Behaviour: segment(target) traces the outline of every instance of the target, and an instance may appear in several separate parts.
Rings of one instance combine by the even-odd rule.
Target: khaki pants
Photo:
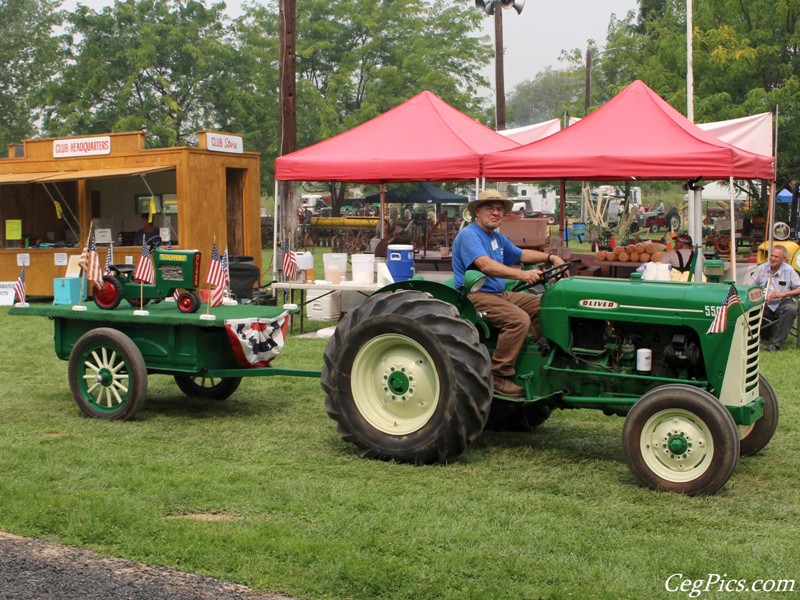
[[[540,295],[515,292],[489,293],[483,292],[469,293],[469,299],[488,322],[499,330],[497,346],[493,355],[490,371],[493,375],[506,378],[514,375],[518,355],[528,333],[536,335],[540,333],[538,318],[540,303]]]

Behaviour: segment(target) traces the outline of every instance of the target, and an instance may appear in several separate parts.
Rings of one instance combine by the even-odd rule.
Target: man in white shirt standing
[[[780,349],[789,333],[797,314],[797,307],[792,298],[800,295],[800,276],[786,261],[786,248],[779,245],[773,245],[768,261],[757,266],[749,278],[748,285],[758,285],[764,289],[767,302],[762,320],[762,333],[764,329],[764,321],[768,323],[767,328],[775,328],[772,343],[768,345],[762,345],[762,350],[769,351],[776,351]]]

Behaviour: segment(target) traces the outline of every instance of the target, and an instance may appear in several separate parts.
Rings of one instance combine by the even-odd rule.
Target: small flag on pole
[[[87,279],[95,283],[96,286],[102,286],[102,277],[103,273],[101,267],[93,230],[90,229],[89,237],[87,242],[86,269],[86,273]]]
[[[211,261],[207,277],[207,282],[214,287],[210,296],[210,306],[216,306],[221,304],[223,300],[225,281],[225,274],[217,244],[214,241],[212,249]]]
[[[133,279],[144,283],[153,284],[155,280],[154,266],[150,254],[149,246],[143,240],[141,255],[140,259],[133,274]]]
[[[725,298],[707,332],[707,334],[722,333],[726,331],[728,318],[728,309],[733,305],[737,304],[741,306],[741,302],[736,289],[732,284]]]
[[[111,276],[111,266],[113,263],[113,243],[108,245],[107,254],[104,267],[103,275]]]
[[[20,303],[24,304],[26,295],[25,284],[25,267],[23,266],[20,274],[14,285],[14,291],[15,295]]]
[[[297,267],[297,262],[295,254],[290,248],[288,242],[286,243],[284,250],[282,264],[282,270],[286,280],[292,280],[296,277],[298,268]]]

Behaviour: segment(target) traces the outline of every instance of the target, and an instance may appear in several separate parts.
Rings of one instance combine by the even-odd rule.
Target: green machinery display
[[[717,333],[707,333],[733,286],[728,283],[687,283],[576,277],[558,280],[568,265],[546,270],[540,310],[542,338],[529,338],[517,358],[517,383],[525,388],[524,399],[495,395],[489,366],[497,335],[470,303],[467,291],[480,287],[482,274],[469,271],[461,291],[442,283],[414,279],[383,288],[342,319],[325,350],[323,371],[243,365],[231,340],[230,323],[257,318],[256,337],[234,334],[259,352],[274,342],[284,324],[284,308],[257,306],[219,306],[211,309],[214,321],[176,310],[165,302],[154,303],[146,317],[129,308],[73,310],[66,306],[11,307],[10,314],[47,316],[54,320],[56,354],[68,362],[69,387],[81,411],[99,419],[132,419],[145,401],[148,373],[170,374],[186,395],[222,399],[232,395],[243,377],[280,375],[321,378],[327,412],[337,423],[340,437],[354,444],[361,456],[419,464],[446,463],[461,455],[486,427],[528,430],[544,422],[555,408],[597,408],[610,415],[626,415],[621,437],[624,457],[636,480],[650,488],[690,494],[711,494],[725,485],[741,457],[757,453],[771,440],[778,423],[778,402],[772,387],[759,372],[759,326],[765,300],[760,287],[739,287]],[[273,338],[262,335],[274,329]]]
[[[95,289],[93,296],[95,304],[101,309],[112,310],[118,307],[123,298],[133,307],[140,308],[152,300],[161,300],[172,297],[176,290],[181,290],[176,300],[178,309],[184,313],[195,313],[201,305],[201,299],[195,290],[199,284],[201,253],[196,250],[166,250],[156,247],[153,253],[154,284],[144,283],[134,277],[135,265],[119,264],[110,266],[111,275],[103,275],[103,285]],[[160,238],[155,238],[154,248],[160,242]]]
[[[564,265],[546,271],[541,306],[542,340],[528,339],[517,360],[517,383],[525,388],[525,398],[505,398],[494,394],[488,365],[497,337],[467,298],[468,289],[457,290],[440,283],[416,280],[393,284],[376,293],[342,320],[326,348],[322,380],[328,414],[338,423],[339,436],[355,445],[360,456],[420,464],[449,462],[464,452],[486,426],[523,429],[538,426],[557,408],[594,408],[610,415],[626,415],[621,438],[624,457],[635,478],[646,487],[694,495],[715,493],[731,477],[741,455],[754,455],[770,442],[778,422],[778,403],[772,387],[759,372],[759,325],[765,299],[760,287],[739,287],[719,333],[707,333],[731,289],[731,283],[683,283],[575,277],[558,280]],[[479,289],[481,274],[469,271],[464,287]]]

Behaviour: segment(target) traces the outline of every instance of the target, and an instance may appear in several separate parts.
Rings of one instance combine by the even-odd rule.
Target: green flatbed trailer
[[[282,307],[249,305],[217,306],[207,312],[205,304],[199,313],[181,313],[171,301],[147,305],[147,315],[137,315],[133,308],[100,309],[93,304],[80,305],[84,310],[75,310],[69,305],[32,305],[25,307],[12,307],[8,313],[19,316],[41,316],[50,318],[54,323],[54,341],[56,354],[60,359],[69,361],[68,377],[72,393],[80,409],[90,417],[106,419],[129,419],[134,417],[147,397],[147,374],[171,374],[181,390],[188,395],[220,399],[229,397],[238,387],[243,377],[287,376],[320,378],[321,371],[281,368],[273,366],[243,366],[242,358],[238,358],[225,325],[226,321],[259,319],[263,324],[287,313]],[[203,315],[213,315],[213,321]]]

